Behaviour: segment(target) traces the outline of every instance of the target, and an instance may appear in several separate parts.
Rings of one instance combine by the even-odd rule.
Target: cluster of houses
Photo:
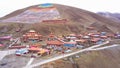
[[[16,49],[15,48],[19,50],[16,51],[16,55],[22,55],[28,53],[35,53],[39,55],[44,55],[44,54],[48,55],[54,53],[52,52],[56,51],[61,53],[70,52],[74,49],[79,49],[87,47],[94,45],[100,44],[108,40],[113,39],[120,39],[120,35],[119,33],[113,34],[105,32],[92,32],[81,34],[68,34],[67,36],[63,36],[65,35],[58,37],[60,36],[55,36],[54,33],[50,33],[48,36],[44,36],[34,30],[31,30],[29,31],[24,34],[23,35],[21,38],[16,41],[16,42],[20,42],[18,43],[16,43],[10,47],[8,48],[12,49]],[[9,40],[7,39],[11,40],[11,36],[3,36],[5,37],[0,37],[1,42],[3,40]],[[1,47],[5,45],[0,44],[0,48]],[[44,45],[39,42],[43,42],[45,43]]]

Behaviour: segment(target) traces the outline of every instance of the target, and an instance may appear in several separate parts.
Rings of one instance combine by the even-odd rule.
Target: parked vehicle
[[[29,52],[28,49],[19,49],[14,53],[18,56],[20,56]]]
[[[64,51],[67,53],[72,52],[73,51],[69,49],[69,50]]]

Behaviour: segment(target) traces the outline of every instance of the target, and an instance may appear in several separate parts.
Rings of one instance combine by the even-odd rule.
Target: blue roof
[[[74,44],[64,44],[64,46],[69,47],[74,47],[76,45]]]
[[[44,7],[42,8],[48,7],[52,7],[54,5],[50,3],[43,3],[45,4],[41,4],[37,7]]]

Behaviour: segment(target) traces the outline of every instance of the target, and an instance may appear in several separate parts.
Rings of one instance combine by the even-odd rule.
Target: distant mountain
[[[11,33],[19,35],[22,34],[31,29],[34,29],[42,34],[50,34],[48,33],[52,32],[58,35],[61,34],[76,33],[89,32],[88,27],[95,27],[93,28],[97,31],[115,32],[116,32],[120,31],[120,29],[117,27],[120,27],[120,23],[116,21],[111,20],[105,17],[98,14],[94,13],[81,9],[73,7],[62,5],[56,4],[44,3],[46,4],[41,4],[32,6],[15,11],[5,16],[0,19],[1,23],[0,24],[0,33]],[[16,29],[21,31],[17,32],[16,32]],[[49,22],[48,24],[44,22]],[[4,32],[3,30],[4,28]],[[49,21],[52,21],[50,22]]]
[[[120,13],[116,13],[104,12],[98,12],[98,14],[99,14],[108,18],[109,18],[114,21],[119,22],[120,22]]]

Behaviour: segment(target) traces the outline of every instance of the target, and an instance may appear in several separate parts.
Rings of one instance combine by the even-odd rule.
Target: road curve
[[[119,46],[120,46],[119,44],[114,44],[114,45],[102,47],[93,49],[90,50],[98,50],[96,51],[101,50],[114,47]]]

